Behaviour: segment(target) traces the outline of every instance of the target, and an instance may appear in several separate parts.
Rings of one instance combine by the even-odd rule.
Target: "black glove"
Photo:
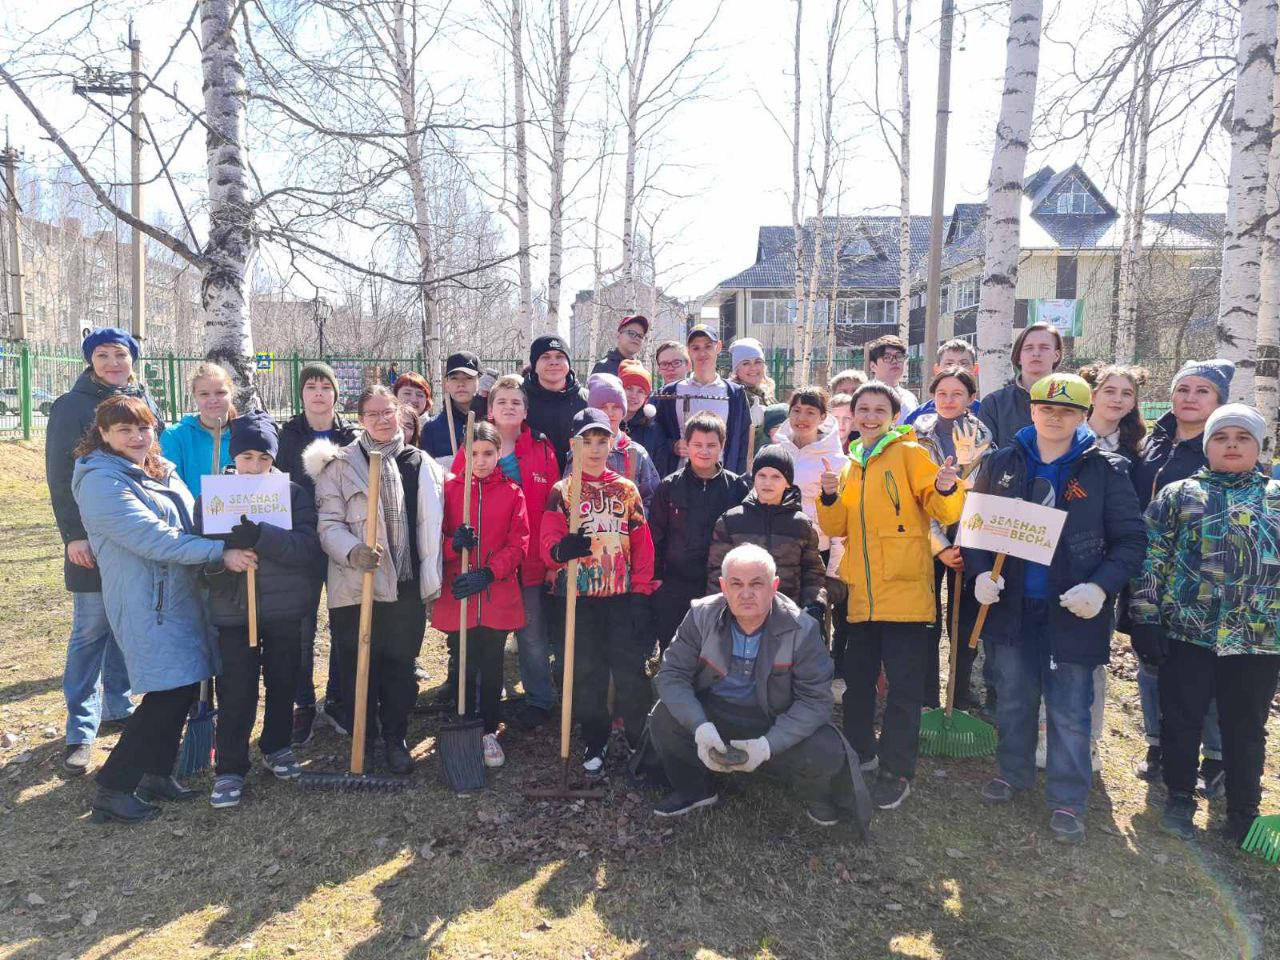
[[[452,595],[455,599],[460,600],[482,592],[493,582],[495,578],[493,573],[489,568],[485,567],[457,576],[452,587]]]
[[[1130,635],[1132,646],[1135,654],[1142,663],[1150,667],[1157,667],[1169,657],[1169,641],[1163,630],[1158,625],[1148,624],[1133,624]]]
[[[478,546],[478,538],[475,529],[469,525],[464,523],[458,527],[452,535],[451,544],[453,551],[460,553],[463,549],[472,550]]]
[[[260,524],[250,520],[246,515],[242,515],[240,522],[234,525],[225,543],[225,548],[236,549],[250,549],[257,545],[261,533]]]
[[[815,601],[803,606],[803,610],[816,620],[821,625],[824,621],[826,609],[822,603]]]
[[[562,537],[558,543],[554,545],[551,551],[552,558],[558,563],[567,563],[571,560],[589,557],[592,553],[592,541],[590,536],[582,533],[570,533]]]

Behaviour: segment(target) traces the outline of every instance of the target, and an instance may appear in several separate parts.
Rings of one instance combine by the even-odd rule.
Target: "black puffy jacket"
[[[1132,467],[1131,474],[1141,507],[1145,509],[1161,489],[1173,482],[1189,478],[1208,464],[1203,447],[1203,434],[1179,442],[1176,438],[1177,422],[1172,412],[1167,412],[1153,426],[1142,448],[1141,454]]]
[[[752,489],[742,503],[726,511],[715,524],[708,560],[708,595],[718,593],[722,561],[731,549],[744,544],[755,544],[764,548],[775,559],[780,592],[800,606],[825,601],[825,568],[820,555],[818,532],[813,522],[802,510],[800,489],[793,485],[786,490],[779,505],[761,504]]]
[[[541,433],[550,441],[555,451],[560,470],[563,472],[567,460],[572,432],[572,421],[575,414],[589,406],[585,390],[578,386],[574,373],[570,370],[564,390],[555,392],[547,390],[540,385],[535,374],[531,370],[524,378],[528,404],[527,422],[535,434]]]
[[[727,510],[741,503],[750,488],[746,479],[722,467],[714,477],[705,480],[698,477],[690,466],[686,465],[661,481],[651,503],[649,523],[654,543],[656,580],[671,578],[699,585],[707,581],[707,560],[716,523]]]
[[[280,429],[278,436],[278,450],[273,466],[282,472],[287,473],[292,481],[300,486],[314,501],[314,480],[306,473],[302,457],[304,451],[317,437],[307,422],[305,414],[301,413],[288,420]],[[345,446],[355,439],[358,430],[344,421],[335,411],[330,439],[338,446]]]

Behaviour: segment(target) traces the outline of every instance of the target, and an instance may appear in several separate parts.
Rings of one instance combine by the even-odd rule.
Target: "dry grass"
[[[1082,849],[1065,850],[1049,842],[1041,800],[994,812],[980,806],[977,787],[992,773],[992,761],[924,761],[912,799],[900,811],[878,818],[870,844],[810,826],[786,792],[748,781],[719,808],[671,825],[653,820],[647,796],[629,792],[616,776],[608,801],[575,806],[524,801],[520,788],[555,776],[554,732],[507,737],[509,762],[482,798],[459,800],[442,788],[433,749],[436,720],[417,716],[411,730],[420,762],[411,791],[386,797],[308,794],[254,772],[243,808],[216,812],[201,802],[168,809],[161,821],[135,828],[99,827],[86,819],[91,783],[62,781],[57,774],[63,714],[59,680],[69,614],[38,446],[5,444],[0,466],[0,730],[19,739],[0,754],[0,956],[26,959],[202,957],[266,958],[519,957],[542,958],[774,957],[1051,958],[1263,957],[1277,952],[1277,872],[1210,838],[1188,847],[1158,834],[1144,786],[1128,772],[1143,750],[1131,661],[1119,657],[1111,685],[1105,771],[1089,812],[1090,836]],[[322,733],[305,752],[312,760],[343,754],[346,742]],[[439,635],[432,635],[426,659],[440,673]],[[108,737],[95,752],[99,762],[113,741]]]

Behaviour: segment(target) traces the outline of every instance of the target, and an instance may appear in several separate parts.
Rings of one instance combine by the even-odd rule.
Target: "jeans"
[[[1161,746],[1161,732],[1159,678],[1159,669],[1139,661],[1137,675],[1144,730],[1148,746]],[[1218,760],[1223,758],[1222,737],[1216,700],[1210,703],[1203,725],[1201,751],[1204,758]]]
[[[259,628],[259,641],[256,647],[249,646],[247,627],[219,627],[219,643],[223,667],[216,681],[218,712],[216,727],[216,773],[246,775],[250,767],[249,743],[257,712],[260,673],[265,689],[264,723],[258,745],[264,757],[290,745],[292,726],[292,700],[301,652],[301,620],[262,623]]]
[[[65,736],[68,745],[93,743],[101,721],[127,718],[133,710],[130,694],[130,683],[123,654],[111,630],[101,592],[74,592],[72,628],[64,667],[63,688],[67,709]]]
[[[845,654],[845,679],[847,688],[843,701],[843,728],[846,737],[863,763],[878,755],[882,772],[909,779],[914,777],[918,753],[921,705],[924,696],[927,647],[930,641],[929,623],[870,622],[851,623]],[[882,665],[888,682],[887,697],[878,744],[874,732],[877,685]]]
[[[299,667],[293,704],[300,708],[314,708],[317,700],[314,683],[314,668],[315,642],[318,626],[318,611],[321,600],[320,588],[316,588],[312,611],[303,618],[301,626],[300,655]],[[339,657],[331,642],[325,697],[326,706],[340,704],[342,700],[342,682]]]
[[[527,705],[551,711],[556,700],[552,684],[552,654],[550,619],[554,614],[554,607],[545,585],[523,586],[521,591],[526,621],[525,626],[515,631],[517,643],[519,671]]]
[[[132,794],[145,773],[168,777],[173,771],[187,714],[199,691],[199,684],[191,684],[176,689],[149,692],[145,694],[129,719],[122,734],[95,778],[102,788]]]
[[[998,762],[1001,777],[1017,791],[1033,787],[1036,773],[1035,755],[1038,736],[1038,718],[1042,697],[1045,704],[1047,723],[1046,799],[1051,810],[1064,809],[1082,817],[1086,809],[1092,777],[1090,748],[1091,734],[1091,711],[1094,694],[1094,666],[1053,661],[1047,629],[1048,601],[1027,600],[1023,601],[1022,632],[1016,642],[991,644],[988,649],[994,664],[997,690]]]
[[[1201,726],[1212,699],[1216,698],[1220,714],[1227,803],[1228,812],[1243,816],[1256,815],[1261,797],[1260,785],[1265,756],[1266,725],[1280,670],[1280,656],[1261,654],[1217,655],[1213,649],[1174,640],[1168,658],[1161,667],[1160,701],[1163,736],[1163,777],[1169,791],[1191,794],[1196,785]]]

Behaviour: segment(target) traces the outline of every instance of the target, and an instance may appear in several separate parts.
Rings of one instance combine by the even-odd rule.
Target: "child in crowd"
[[[839,575],[848,586],[849,637],[845,653],[843,717],[844,731],[866,769],[879,768],[872,799],[880,809],[895,809],[907,798],[916,767],[931,625],[936,615],[929,519],[948,525],[960,519],[964,496],[953,457],[938,466],[915,440],[913,428],[893,425],[901,412],[897,391],[886,383],[870,382],[854,393],[854,419],[861,438],[850,447],[848,463],[838,475],[829,463],[820,476],[821,495],[817,507],[818,524],[829,537],[846,537]],[[873,730],[877,684],[882,668],[888,679],[888,694],[878,744]]]
[[[574,414],[573,435],[582,439],[581,529],[571,534],[568,515],[571,477],[562,478],[552,489],[541,525],[542,560],[554,571],[554,594],[561,599],[566,596],[566,564],[577,558],[576,667],[573,683],[575,712],[580,721],[584,743],[583,767],[588,777],[602,777],[610,730],[609,683],[611,676],[615,687],[615,712],[623,718],[627,740],[633,749],[637,746],[652,698],[644,667],[652,642],[650,595],[653,591],[653,542],[636,485],[606,466],[612,446],[613,427],[605,413],[591,407]]]
[[[651,448],[655,450],[660,438],[656,418],[656,408],[650,399],[653,393],[652,378],[641,362],[634,360],[622,360],[618,367],[618,377],[626,394],[627,404],[627,416],[621,425],[632,441],[644,447],[652,459]]]
[[[647,515],[660,478],[648,451],[637,441],[621,429],[628,412],[628,398],[621,381],[615,376],[604,372],[590,375],[587,384],[588,406],[604,413],[612,429],[612,445],[607,464],[609,469],[630,480],[638,489]],[[571,453],[566,459],[564,476],[568,476],[573,466]]]
[[[1221,729],[1227,812],[1222,830],[1233,844],[1242,842],[1259,810],[1267,721],[1280,672],[1280,643],[1275,612],[1280,586],[1280,484],[1256,469],[1268,424],[1256,410],[1243,404],[1226,404],[1212,412],[1204,428],[1207,468],[1161,489],[1146,511],[1148,544],[1141,577],[1133,581],[1131,605],[1133,643],[1146,663],[1158,665],[1163,776],[1168,792],[1161,828],[1184,839],[1194,838],[1195,790],[1202,729],[1211,700],[1216,698]]]
[[[177,473],[196,499],[201,492],[201,477],[216,472],[229,465],[230,421],[237,414],[232,402],[236,387],[229,373],[218,364],[206,361],[197,365],[189,378],[189,387],[198,412],[184,416],[179,423],[165,430],[160,436],[161,451],[164,457],[174,463]],[[214,447],[215,437],[220,435],[220,444],[215,463]]]
[[[296,779],[302,774],[291,746],[293,700],[301,656],[304,621],[313,613],[314,570],[322,555],[317,529],[315,500],[298,484],[290,481],[290,529],[243,518],[224,539],[228,548],[254,550],[259,558],[256,579],[258,637],[249,638],[247,574],[224,571],[209,578],[211,620],[218,630],[222,667],[215,684],[218,703],[215,780],[209,802],[217,809],[240,804],[249,767],[249,740],[256,720],[260,674],[265,686],[265,705],[262,731],[258,743],[266,768],[280,780]],[[277,472],[273,465],[279,448],[276,426],[265,412],[252,410],[231,421],[229,450],[235,474],[252,476]],[[199,526],[202,512],[198,505],[194,515]]]
[[[479,675],[479,703],[467,702],[468,714],[483,719],[483,755],[485,766],[500,767],[506,759],[496,736],[500,725],[505,642],[508,634],[526,625],[521,592],[520,569],[529,542],[529,525],[524,495],[519,484],[507,478],[498,465],[502,441],[495,425],[486,422],[475,425],[471,454],[473,476],[469,516],[463,514],[465,475],[460,469],[445,480],[443,533],[444,575],[442,593],[434,609],[433,626],[448,633],[449,645],[456,649],[460,641],[461,599],[470,598],[467,604],[467,690],[475,692]],[[469,571],[461,573],[461,550],[469,551]]]

